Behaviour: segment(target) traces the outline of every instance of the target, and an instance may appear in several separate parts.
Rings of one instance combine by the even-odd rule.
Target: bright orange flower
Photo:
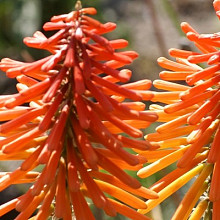
[[[147,200],[148,209],[140,210],[140,213],[145,213],[149,211],[180,188],[192,178],[198,175],[197,180],[193,183],[188,192],[184,197],[172,218],[173,220],[188,219],[191,213],[193,208],[199,199],[203,200],[203,194],[207,197],[198,207],[197,211],[191,216],[202,216],[205,210],[204,208],[199,208],[205,206],[209,208],[213,205],[213,219],[217,219],[219,211],[216,207],[220,200],[220,190],[219,186],[220,176],[220,150],[219,146],[220,140],[220,121],[219,117],[220,109],[220,58],[219,54],[220,38],[220,33],[210,34],[198,34],[189,24],[184,22],[181,26],[186,35],[189,40],[193,41],[200,52],[189,51],[176,49],[170,49],[169,54],[176,59],[175,61],[169,60],[163,57],[159,58],[158,62],[160,66],[166,69],[160,73],[161,80],[155,80],[153,84],[157,88],[166,92],[156,92],[152,100],[163,103],[163,105],[153,104],[149,108],[158,114],[160,125],[156,128],[156,132],[145,136],[146,140],[153,142],[161,147],[155,151],[149,151],[141,152],[141,150],[136,151],[141,155],[151,158],[151,155],[156,155],[149,165],[139,170],[138,174],[141,178],[145,178],[170,165],[177,161],[177,168],[152,185],[151,189],[159,193],[159,198],[155,200]],[[220,0],[215,0],[213,4],[217,14],[219,17],[220,5]]]
[[[45,31],[58,31],[48,38],[42,33],[38,31],[31,37],[24,38],[24,43],[33,48],[48,50],[52,55],[31,63],[20,62],[6,58],[1,60],[0,67],[11,78],[16,77],[19,82],[17,86],[19,93],[4,96],[0,96],[0,121],[4,122],[0,127],[0,160],[23,160],[22,165],[12,172],[1,172],[0,177],[0,191],[13,184],[28,183],[34,182],[29,190],[22,196],[0,206],[0,216],[15,208],[20,213],[16,219],[28,219],[37,208],[38,211],[34,219],[47,219],[49,215],[54,215],[58,218],[71,219],[73,207],[75,218],[81,220],[95,219],[84,196],[90,198],[96,207],[103,209],[110,216],[115,216],[118,212],[133,219],[147,219],[149,218],[134,211],[137,209],[143,209],[148,208],[141,198],[152,199],[158,198],[157,193],[141,186],[137,180],[127,174],[124,170],[139,170],[146,161],[145,157],[129,153],[125,148],[131,148],[141,150],[151,150],[156,148],[148,142],[136,139],[142,137],[140,129],[148,126],[157,119],[157,115],[149,111],[143,111],[145,107],[141,100],[150,100],[154,93],[147,91],[151,85],[150,80],[143,80],[133,83],[122,84],[129,81],[132,72],[127,69],[117,69],[131,63],[137,57],[137,53],[130,51],[118,52],[118,50],[127,46],[128,42],[122,39],[108,41],[102,34],[115,30],[116,25],[110,22],[103,24],[85,14],[94,15],[97,11],[93,8],[81,8],[78,1],[77,10],[64,15],[55,16],[43,26]],[[42,163],[43,167],[41,172],[32,171]],[[108,198],[106,194],[116,198],[117,202]],[[128,136],[122,136],[123,131]],[[103,170],[107,171],[107,173],[100,172]],[[25,102],[30,104],[24,106]]]

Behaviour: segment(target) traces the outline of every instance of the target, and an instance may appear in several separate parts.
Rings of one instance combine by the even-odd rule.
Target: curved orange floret
[[[126,148],[146,150],[157,149],[150,142],[134,138],[141,138],[143,135],[140,129],[148,126],[158,118],[157,114],[149,111],[144,111],[146,105],[139,101],[152,99],[154,94],[148,90],[152,84],[150,80],[141,80],[137,82],[127,83],[131,79],[132,72],[122,67],[130,63],[139,55],[133,51],[119,51],[129,45],[125,39],[109,40],[102,35],[112,31],[116,28],[116,24],[110,22],[103,24],[89,16],[96,14],[96,10],[92,8],[81,8],[78,1],[75,11],[62,15],[55,16],[43,26],[45,31],[56,31],[49,39],[40,31],[35,32],[32,37],[26,37],[23,42],[30,47],[49,51],[51,55],[34,62],[29,63],[12,60],[8,58],[1,59],[0,69],[6,72],[7,76],[12,78],[16,77],[19,82],[17,86],[19,93],[10,95],[0,96],[0,121],[4,122],[0,126],[0,160],[22,160],[21,166],[14,171],[0,175],[0,191],[13,184],[34,182],[29,190],[22,196],[0,206],[0,217],[15,208],[20,212],[17,219],[27,219],[36,211],[36,219],[47,219],[50,215],[54,215],[58,218],[71,219],[73,209],[76,219],[94,219],[90,206],[85,197],[91,198],[92,202],[99,208],[103,209],[108,216],[115,216],[117,212],[134,219],[149,219],[136,211],[147,207],[142,198],[157,198],[158,194],[149,189],[142,187],[138,180],[126,173],[125,170],[139,170],[146,161],[146,158],[129,152]],[[31,171],[36,168],[42,169],[36,176],[31,176]],[[106,176],[98,175],[103,170],[107,172]],[[120,200],[116,203],[113,199]],[[121,134],[126,132],[126,136]]]

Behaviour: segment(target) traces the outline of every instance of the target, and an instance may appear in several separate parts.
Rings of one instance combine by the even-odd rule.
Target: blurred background
[[[212,5],[212,0],[120,0],[82,0],[83,7],[95,7],[98,11],[96,18],[103,22],[111,21],[117,23],[117,29],[108,35],[109,39],[123,38],[129,41],[129,50],[133,50],[139,53],[139,57],[129,68],[133,70],[133,74],[132,81],[147,78],[152,80],[158,78],[158,75],[161,70],[157,63],[157,58],[161,56],[169,57],[167,52],[170,47],[185,49],[192,49],[193,45],[184,36],[180,28],[180,22],[185,21],[189,23],[200,33],[209,33],[218,32],[219,24]],[[48,21],[54,15],[67,13],[74,9],[75,0],[0,0],[0,59],[7,57],[21,61],[29,62],[46,56],[44,51],[28,48],[23,43],[23,38],[27,36],[32,36],[34,32],[38,30],[42,31],[43,24]],[[156,209],[151,214],[155,220],[165,220],[171,217],[180,200],[182,194],[187,187],[164,202]],[[0,94],[8,94],[16,92],[16,81],[13,79],[6,78],[5,73],[0,72]],[[0,204],[12,199],[26,191],[26,189],[19,187],[10,187],[0,194]],[[0,163],[0,171],[12,171],[17,164],[5,163]],[[145,180],[141,180],[144,185],[148,186],[163,174],[160,173]],[[99,210],[94,209],[97,220],[107,220],[108,218]],[[10,213],[10,215],[5,216],[0,219],[11,220],[17,213]],[[118,215],[117,220],[124,220],[127,218]]]

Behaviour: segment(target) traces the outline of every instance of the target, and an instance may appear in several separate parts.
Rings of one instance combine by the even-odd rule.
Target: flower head
[[[5,71],[8,77],[16,77],[18,81],[17,88],[19,92],[11,95],[0,96],[0,120],[4,122],[0,127],[0,160],[23,160],[22,165],[12,172],[0,172],[0,190],[3,190],[12,184],[29,183],[34,183],[24,195],[0,206],[0,216],[15,208],[20,212],[16,219],[28,219],[37,208],[36,219],[45,219],[53,213],[57,218],[71,219],[73,208],[76,219],[95,219],[85,197],[91,198],[92,202],[99,208],[103,208],[107,215],[114,216],[118,212],[133,219],[149,219],[134,210],[148,207],[141,198],[150,199],[158,198],[157,193],[141,186],[137,180],[127,174],[124,170],[139,170],[146,161],[145,157],[129,153],[125,148],[130,148],[142,150],[151,150],[156,148],[148,142],[136,139],[142,137],[140,129],[148,126],[157,119],[157,115],[149,111],[143,111],[145,107],[141,100],[150,100],[154,94],[148,90],[152,84],[148,79],[132,83],[126,83],[131,78],[131,71],[127,69],[117,69],[131,63],[137,56],[137,52],[131,51],[117,52],[117,50],[127,46],[127,41],[122,39],[108,41],[103,35],[115,29],[116,25],[110,22],[103,24],[89,16],[96,13],[95,8],[81,8],[78,2],[76,11],[52,17],[43,27],[45,31],[58,31],[48,38],[39,30],[31,37],[24,38],[24,42],[27,46],[50,51],[51,55],[34,62],[27,63],[4,58],[0,63],[1,70]],[[40,172],[34,171],[41,163],[43,168]],[[110,195],[118,200],[110,199],[106,194]],[[125,132],[127,136],[120,135]],[[22,104],[29,103],[29,106]]]
[[[169,54],[177,60],[173,61],[162,57],[157,60],[160,66],[166,69],[160,73],[161,80],[155,80],[153,83],[155,87],[166,91],[162,92],[155,92],[152,100],[163,103],[163,105],[153,104],[149,108],[158,114],[160,125],[156,128],[156,132],[145,136],[147,141],[154,142],[161,147],[154,152],[142,152],[138,150],[139,154],[149,158],[149,156],[154,155],[151,161],[147,161],[152,163],[138,171],[138,176],[145,178],[170,165],[177,161],[177,168],[153,184],[150,188],[159,193],[159,198],[155,200],[149,200],[145,203],[149,206],[146,210],[140,210],[141,214],[149,211],[164,200],[194,177],[198,176],[181,202],[172,218],[173,219],[187,219],[199,199],[201,199],[201,204],[206,204],[206,207],[210,207],[210,201],[215,208],[220,199],[219,181],[220,175],[219,169],[220,159],[220,150],[219,146],[220,138],[219,116],[220,110],[220,80],[219,49],[220,37],[219,33],[211,34],[198,34],[187,22],[181,24],[182,29],[186,34],[187,38],[193,42],[199,51],[190,51],[175,49],[170,49]],[[219,17],[220,1],[214,1],[214,6],[217,14]],[[213,208],[213,216],[217,216],[217,209]]]

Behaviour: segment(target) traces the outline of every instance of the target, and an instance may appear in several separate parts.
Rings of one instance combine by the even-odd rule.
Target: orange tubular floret
[[[65,164],[64,160],[61,159],[59,164],[59,168],[57,176],[56,193],[56,201],[55,214],[57,218],[62,218],[64,213],[63,210],[65,210],[65,205],[66,205],[64,201],[65,201],[66,182],[65,173]]]
[[[178,150],[179,146],[183,145],[187,145],[187,138],[185,137],[180,137],[178,138],[173,138],[157,142],[150,142],[153,146],[157,145],[161,148],[159,149],[170,148],[177,148]]]
[[[18,117],[32,110],[33,110],[33,108],[27,107],[14,107],[16,108],[10,109],[2,108],[0,111],[0,121],[5,121],[13,119]]]
[[[188,71],[192,72],[193,71],[198,71],[200,67],[190,66],[176,62],[169,60],[164,57],[159,57],[157,61],[160,66],[166,69],[168,69],[174,71]]]
[[[20,197],[16,198],[5,203],[1,205],[0,206],[0,217],[14,209],[15,209],[16,205],[16,204],[18,201]]]
[[[214,202],[219,201],[220,201],[220,191],[219,187],[220,177],[220,160],[219,157],[214,166],[214,167],[211,183],[210,191],[209,193],[209,197],[210,201]]]
[[[198,205],[196,207],[192,213],[189,218],[189,220],[200,220],[202,217],[208,206],[208,200],[203,200],[201,201],[200,201]]]
[[[77,120],[73,115],[71,118],[71,120],[73,129],[75,133],[75,137],[77,144],[78,148],[86,162],[90,167],[95,169],[97,165],[97,156],[91,144],[86,135],[86,134],[81,128]]]
[[[163,169],[163,168],[168,166],[178,160],[190,146],[186,146],[162,158],[147,166],[143,168],[138,171],[137,175],[142,178],[145,178],[157,172],[158,171]]]
[[[220,65],[218,64],[216,65],[214,65],[203,70],[201,70],[190,75],[186,77],[186,81],[189,85],[193,85],[194,84],[198,81],[202,79],[206,79],[212,77],[216,72],[220,70]]]
[[[48,110],[48,106],[43,106],[37,109],[34,109],[26,113],[25,113],[19,117],[16,118],[1,125],[0,126],[0,133],[7,133],[19,127],[24,124],[25,124],[30,121],[43,114]]]
[[[175,57],[186,59],[190,56],[193,55],[199,55],[199,53],[190,51],[184,50],[174,48],[170,48],[172,49],[169,49],[169,52],[170,56]]]
[[[68,184],[69,190],[73,192],[77,192],[80,188],[80,182],[77,171],[77,165],[75,159],[74,161],[75,156],[72,154],[75,154],[73,148],[73,144],[72,146],[71,140],[68,140],[67,153],[67,168],[68,180]]]
[[[219,218],[219,214],[220,200],[213,202],[213,209],[212,216],[212,220],[218,220]]]
[[[42,205],[37,214],[36,219],[37,220],[43,219],[47,219],[50,214],[51,210],[50,209],[51,204],[55,194],[56,188],[56,183],[55,181],[48,191],[44,198]]]
[[[220,81],[220,75],[217,75],[213,77],[193,87],[188,90],[187,90],[180,95],[181,99],[184,100],[188,99],[196,95],[199,91],[200,93],[204,91],[210,87],[211,87],[216,84]]]
[[[158,126],[156,129],[156,130],[158,133],[169,132],[170,130],[171,129],[176,128],[182,125],[187,124],[187,120],[188,118],[191,114],[192,113],[187,113],[189,114],[186,114],[175,119],[163,124]]]
[[[209,154],[207,160],[210,163],[215,163],[218,159],[220,156],[220,149],[219,145],[220,135],[220,126],[219,126],[217,131],[216,132],[214,139],[212,143],[211,148],[209,152]]]
[[[185,91],[189,89],[190,87],[176,83],[166,81],[162,80],[154,80],[153,83],[154,87],[158,88],[156,89],[161,89],[171,91]]]
[[[191,179],[201,172],[204,166],[204,165],[201,164],[196,167],[192,169],[174,181],[164,188],[158,193],[159,197],[158,199],[150,200],[149,199],[146,203],[148,207],[147,209],[138,210],[138,212],[144,214],[150,211],[156,206],[166,199],[168,197],[171,195],[184,185]]]
[[[139,209],[137,208],[143,209],[141,208],[146,208],[146,205],[143,200],[141,200],[129,193],[117,187],[103,181],[97,180],[95,180],[95,181],[101,190],[116,198],[124,203],[125,203],[134,208]]]
[[[198,177],[192,185],[188,191],[185,195],[183,199],[176,210],[173,216],[172,215],[172,220],[187,219],[193,207],[194,206],[201,195],[205,190],[208,186],[207,183],[205,183],[206,178],[210,175],[211,172],[213,167],[209,164],[210,165],[205,165],[202,171]]]
[[[201,106],[190,116],[189,116],[188,120],[187,120],[189,124],[195,124],[199,123],[202,118],[209,112],[211,112],[209,115],[212,119],[213,120],[216,118],[220,110],[220,103],[218,102],[220,99],[220,91],[219,91],[215,94]]]
[[[199,141],[194,142],[191,146],[186,152],[180,160],[178,161],[177,166],[181,168],[182,167],[186,167],[199,151],[204,145],[210,142],[212,134],[216,130],[219,123],[218,119],[217,121],[216,119],[210,126],[198,140]]]
[[[134,210],[131,208],[123,204],[109,198],[108,200],[109,200],[117,212],[121,213],[122,215],[126,216],[131,219],[136,220],[150,220],[150,218],[146,216],[136,212],[136,210]]]
[[[163,177],[151,186],[150,189],[156,191],[154,192],[158,192],[160,191],[164,188],[166,187],[178,178],[180,177],[202,161],[207,158],[208,151],[205,151],[205,152],[198,154],[199,155],[195,157],[187,167],[183,168],[177,168],[168,174]]]
[[[151,101],[156,102],[165,102],[174,100],[176,100],[174,101],[179,100],[179,96],[181,92],[179,91],[175,91],[171,92],[153,92],[153,99],[152,97]]]
[[[126,173],[119,167],[112,162],[104,156],[100,154],[97,151],[98,159],[98,164],[104,169],[116,177],[125,184],[132,188],[137,189],[141,186],[137,179],[134,178],[130,176]]]
[[[196,126],[183,126],[185,127],[180,127],[172,130],[172,132],[166,131],[168,132],[160,133],[152,133],[145,136],[145,140],[146,139],[149,141],[162,141],[164,140],[173,138],[181,136],[188,134],[194,130]]]
[[[25,149],[30,147],[26,146],[27,143],[32,140],[36,137],[40,135],[42,132],[37,128],[39,127],[36,127],[25,133],[19,137],[9,143],[4,145],[2,149],[4,153],[9,154],[9,153],[13,153],[14,151],[18,151],[25,150]]]
[[[187,76],[188,76],[194,73],[196,71],[189,70],[191,71],[178,71],[174,72],[170,71],[164,71],[160,72],[160,74],[159,75],[161,79],[169,81],[176,81],[185,80]]]
[[[79,191],[75,192],[70,192],[71,200],[72,205],[73,203],[74,213],[77,219],[85,220],[92,219],[90,220],[95,220],[95,219],[91,211],[91,210],[88,205],[81,192],[82,191]]]
[[[128,89],[119,85],[112,83],[104,79],[103,78],[93,74],[91,78],[92,80],[101,86],[105,86],[103,87],[107,88],[112,91],[112,94],[120,95],[121,96],[125,96],[123,97],[128,98],[136,101],[140,100],[140,96],[136,91]]]
[[[197,95],[187,100],[177,102],[177,103],[172,104],[165,106],[164,111],[169,114],[183,109],[193,105],[201,102],[211,97],[215,94],[217,90],[210,90],[212,91],[207,91],[203,93]]]
[[[94,203],[98,208],[102,208],[106,207],[107,203],[108,203],[106,198],[102,191],[100,189],[94,181],[89,175],[86,169],[79,158],[74,154],[72,155],[75,155],[76,162],[77,164],[77,168],[83,181],[87,188]]]
[[[19,220],[28,219],[31,215],[36,209],[40,203],[41,203],[44,198],[44,197],[48,190],[48,188],[45,188],[43,192],[42,190],[41,193],[37,196],[35,196],[32,202],[27,206],[25,208],[16,218],[16,220]]]
[[[47,163],[46,167],[44,168],[46,173],[48,174],[46,176],[45,174],[45,178],[42,180],[45,184],[49,185],[53,183],[56,173],[57,169],[61,154],[62,148],[62,142],[61,140],[56,150],[53,150]]]
[[[147,199],[153,199],[158,198],[158,197],[157,193],[142,186],[140,188],[136,189],[134,189],[128,186],[123,183],[117,178],[114,176],[100,172],[96,171],[90,171],[90,175],[101,180],[105,182],[107,182],[111,184],[129,192],[135,195],[137,195]]]

